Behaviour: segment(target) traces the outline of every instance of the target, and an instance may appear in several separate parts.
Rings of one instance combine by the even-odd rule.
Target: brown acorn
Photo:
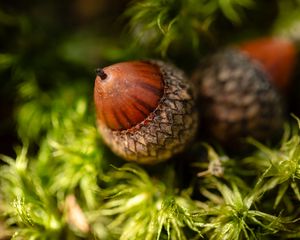
[[[202,125],[209,138],[216,140],[224,146],[232,149],[241,147],[246,137],[252,137],[258,140],[262,141],[273,138],[281,131],[284,119],[284,114],[285,110],[282,96],[278,88],[280,87],[287,88],[288,83],[287,79],[290,75],[292,66],[277,66],[279,63],[283,65],[288,64],[293,64],[293,53],[290,53],[291,49],[285,42],[273,42],[276,40],[270,39],[269,40],[250,42],[244,44],[242,48],[236,47],[229,47],[211,56],[202,62],[193,75],[192,79],[197,86],[199,97],[199,105],[202,115],[203,121]],[[268,52],[270,54],[263,54],[262,51]],[[255,51],[259,51],[256,55]]]
[[[191,84],[187,79],[183,72],[171,64],[160,61],[132,61],[119,63],[97,70],[97,76],[95,81],[94,98],[96,108],[97,122],[98,128],[104,140],[116,154],[127,160],[145,164],[154,164],[168,159],[175,154],[181,152],[193,138],[195,135],[198,123],[198,116],[195,110],[195,96]]]
[[[296,52],[297,52],[295,44],[291,40],[282,38],[270,37],[265,37],[242,43],[238,48],[252,59],[262,65],[263,69],[269,74],[269,79],[282,93],[286,94],[290,87],[291,77],[294,71],[296,63]]]

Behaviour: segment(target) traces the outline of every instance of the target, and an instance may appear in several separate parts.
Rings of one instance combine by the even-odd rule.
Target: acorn
[[[151,60],[147,61],[131,61],[118,63],[101,69],[97,69],[97,75],[95,80],[94,97],[98,129],[104,141],[112,150],[112,151],[126,160],[133,161],[144,164],[154,164],[169,159],[174,155],[184,150],[188,143],[192,141],[196,133],[198,122],[198,115],[195,109],[195,94],[194,89],[183,72],[173,65],[160,61]]]
[[[251,58],[260,63],[265,71],[269,74],[269,79],[277,88],[281,93],[286,94],[288,93],[290,86],[291,79],[296,63],[296,54],[297,50],[294,42],[288,39],[271,37],[265,37],[242,43],[239,47],[240,50]]]
[[[246,137],[252,137],[260,141],[264,141],[272,138],[276,138],[282,129],[284,119],[285,109],[282,93],[288,88],[288,81],[292,72],[293,67],[295,60],[295,49],[289,41],[278,39],[267,38],[247,42],[238,47],[228,47],[212,55],[202,62],[194,73],[192,79],[197,86],[197,90],[199,94],[199,107],[201,111],[203,120],[202,126],[209,138],[215,140],[223,146],[232,149],[243,148]]]

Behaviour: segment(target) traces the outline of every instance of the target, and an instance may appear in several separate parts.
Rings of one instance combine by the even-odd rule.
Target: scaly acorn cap
[[[194,73],[192,79],[197,86],[197,90],[199,94],[199,110],[203,119],[201,125],[209,138],[215,140],[223,146],[235,150],[239,148],[244,148],[244,141],[246,137],[252,137],[258,140],[263,141],[274,137],[282,129],[284,116],[284,105],[280,94],[270,79],[272,76],[264,68],[262,64],[247,55],[237,48],[226,48],[203,61]]]
[[[100,133],[103,139],[110,148],[118,155],[127,160],[145,164],[154,164],[168,159],[174,155],[182,151],[195,136],[198,123],[198,115],[195,109],[195,98],[194,89],[182,71],[173,65],[160,61],[132,61],[114,64],[103,69],[97,69],[97,76],[95,80],[94,97],[97,119],[97,125]]]

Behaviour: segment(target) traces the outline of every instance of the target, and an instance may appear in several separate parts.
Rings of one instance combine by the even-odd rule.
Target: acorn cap
[[[198,116],[195,110],[195,96],[191,84],[187,79],[183,72],[173,65],[159,61],[134,61],[115,64],[98,71],[95,82],[94,97],[97,115],[97,122],[98,128],[104,140],[116,154],[127,160],[147,164],[153,164],[168,159],[175,154],[181,152],[193,138],[195,135],[198,123]]]
[[[251,137],[262,141],[273,137],[281,130],[283,123],[284,108],[281,96],[270,80],[270,76],[262,66],[237,49],[228,48],[213,55],[204,61],[197,69],[192,78],[197,85],[199,96],[199,110],[203,119],[204,130],[208,136],[222,144],[223,146],[236,149],[243,146],[245,137]]]

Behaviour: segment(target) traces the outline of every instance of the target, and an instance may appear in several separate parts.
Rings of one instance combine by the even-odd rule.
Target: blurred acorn
[[[295,44],[291,41],[287,39],[281,38],[262,38],[255,40],[246,42],[240,45],[238,48],[252,59],[260,63],[268,74],[270,75],[268,79],[283,93],[287,93],[290,87],[291,79],[296,63],[296,49]]]
[[[238,47],[228,47],[214,54],[203,61],[193,74],[192,79],[196,83],[199,96],[199,110],[203,119],[203,129],[211,139],[217,140],[221,145],[231,148],[238,148],[242,146],[246,137],[252,137],[258,140],[262,141],[275,138],[282,129],[284,120],[285,108],[281,92],[287,91],[295,60],[295,48],[292,43],[286,40],[269,38],[256,40],[247,42]]]
[[[198,115],[195,109],[195,98],[194,89],[189,82],[183,72],[171,64],[160,61],[133,61],[118,63],[97,71],[97,76],[95,81],[94,96],[97,118],[97,125],[103,139],[111,148],[116,154],[127,160],[145,164],[154,164],[168,159],[174,155],[180,152],[185,148],[195,135],[198,123]]]

